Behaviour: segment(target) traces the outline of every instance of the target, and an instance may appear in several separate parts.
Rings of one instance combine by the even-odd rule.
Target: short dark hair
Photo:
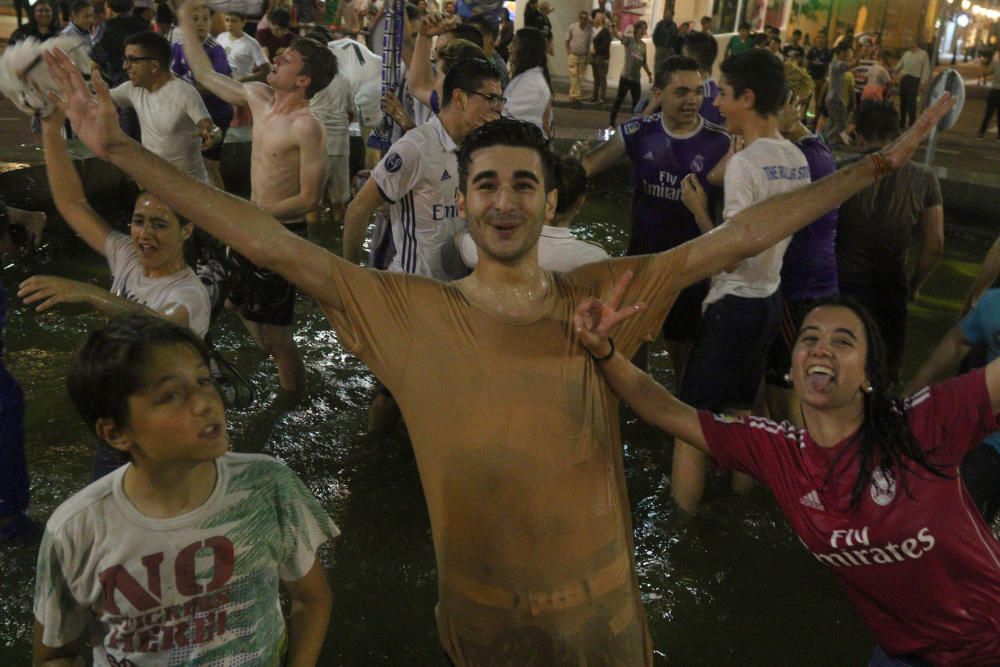
[[[476,58],[483,59],[486,57],[482,49],[468,40],[460,39],[453,39],[437,52],[438,66],[440,72],[446,76],[449,71],[458,63],[470,59]]]
[[[738,97],[748,90],[752,90],[755,96],[753,110],[762,116],[777,114],[782,106],[785,94],[785,76],[783,63],[775,54],[763,49],[751,49],[727,58],[720,66],[727,84],[733,88],[734,96]]]
[[[744,21],[739,24],[738,29],[739,30],[750,30],[751,28],[749,22]]]
[[[851,40],[843,39],[834,49],[834,53],[840,54],[853,49],[853,44],[852,46]]]
[[[579,160],[569,157],[560,157],[555,165],[555,183],[558,191],[556,213],[563,214],[570,210],[586,192],[588,181],[585,169]]]
[[[528,148],[537,151],[542,161],[543,173],[543,183],[546,193],[556,187],[555,166],[557,158],[540,128],[532,123],[512,118],[503,117],[497,120],[487,123],[470,133],[463,142],[458,155],[459,188],[462,193],[467,192],[467,183],[469,168],[475,151],[495,146],[516,147]]]
[[[327,46],[314,39],[307,37],[296,37],[289,46],[289,50],[294,50],[302,56],[303,62],[301,74],[310,77],[311,81],[305,92],[306,99],[310,99],[318,92],[326,88],[337,74],[338,70],[337,58]]]
[[[130,12],[132,9],[133,4],[132,0],[107,0],[107,6],[117,14],[121,15]]]
[[[654,82],[654,86],[662,90],[668,86],[672,75],[676,72],[685,71],[692,71],[700,73],[701,68],[699,64],[694,58],[676,55],[671,56],[666,59],[656,67]]]
[[[496,40],[496,24],[486,15],[480,14],[471,17],[465,21],[465,24],[476,28],[484,39],[488,36],[492,39]]]
[[[242,21],[246,21],[246,14],[238,11],[229,10],[229,11],[222,12],[224,16],[229,16],[237,18]]]
[[[316,40],[325,46],[331,41],[333,41],[333,35],[326,27],[318,25],[310,28],[308,33],[304,36]]]
[[[683,47],[689,56],[695,59],[702,70],[706,72],[711,72],[718,54],[718,43],[715,37],[710,34],[702,32],[692,32],[685,39]]]
[[[94,7],[89,0],[74,0],[70,6],[70,16],[74,15],[88,8],[92,9]]]
[[[91,430],[96,432],[96,422],[101,419],[112,419],[117,426],[126,426],[129,422],[128,397],[141,389],[145,361],[154,349],[181,344],[190,345],[207,364],[210,358],[210,352],[201,338],[190,329],[157,317],[145,315],[132,315],[111,320],[104,328],[90,332],[74,353],[67,375],[67,390],[80,415]]]
[[[799,29],[795,29],[792,34],[792,36],[797,36],[795,35],[802,36],[803,32]]]
[[[137,46],[141,48],[146,56],[155,58],[163,69],[168,69],[171,61],[171,47],[169,41],[163,36],[152,31],[144,31],[128,36],[124,42],[124,46]]]
[[[882,143],[894,140],[900,133],[900,114],[892,105],[866,99],[859,107],[855,115],[856,132],[868,142],[875,142]]]
[[[441,104],[442,109],[449,106],[456,90],[475,91],[486,81],[490,80],[501,81],[501,75],[495,64],[483,58],[471,58],[459,62],[449,70],[444,79]]]
[[[483,35],[477,28],[472,25],[466,23],[457,25],[453,30],[449,31],[454,38],[467,40],[477,45],[482,49],[484,45]]]
[[[290,28],[291,22],[291,14],[287,8],[278,6],[272,9],[267,15],[269,25],[274,25],[278,27],[286,29]]]

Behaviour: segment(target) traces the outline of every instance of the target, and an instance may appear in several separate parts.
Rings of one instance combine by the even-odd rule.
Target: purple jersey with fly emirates
[[[232,120],[234,113],[233,106],[215,95],[206,91],[198,91],[200,92],[214,124],[221,127],[228,126]],[[227,76],[231,76],[231,71],[225,49],[211,37],[207,37],[203,44],[204,51],[208,56],[214,70]],[[179,77],[190,83],[195,84],[194,77],[186,60],[182,43],[174,43],[171,48],[172,56],[171,71]]]
[[[699,235],[700,231],[694,217],[681,200],[681,180],[690,173],[696,173],[709,196],[711,211],[722,191],[706,182],[707,174],[729,150],[730,138],[721,127],[703,120],[696,131],[689,134],[676,136],[667,132],[661,120],[661,114],[657,113],[650,116],[634,119],[620,126],[622,139],[633,166],[632,175],[633,198],[632,213],[632,231],[628,251],[630,255],[658,252],[677,246]]]
[[[811,300],[839,294],[836,257],[836,234],[839,207],[836,207],[794,234],[784,256],[781,274],[782,291],[785,298],[796,300]],[[796,146],[802,151],[810,168],[811,180],[814,182],[836,171],[835,160],[830,150],[817,136],[810,134],[796,142]]]
[[[718,108],[713,104],[719,93],[719,87],[717,83],[714,79],[708,79],[703,84],[703,99],[699,114],[706,120],[717,125],[725,127],[725,120]]]

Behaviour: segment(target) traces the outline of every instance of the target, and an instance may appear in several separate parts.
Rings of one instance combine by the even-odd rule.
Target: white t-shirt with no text
[[[113,278],[111,292],[117,296],[142,305],[159,312],[174,304],[183,306],[188,312],[190,328],[203,338],[209,329],[211,310],[210,298],[204,285],[192,269],[186,266],[178,272],[165,277],[151,278],[145,276],[134,244],[130,236],[117,232],[110,232],[105,242],[105,253]]]
[[[784,139],[760,138],[732,157],[726,170],[724,189],[724,219],[728,220],[747,207],[781,194],[792,191],[809,184],[811,180],[810,171],[804,154],[792,143]],[[704,301],[705,306],[714,303],[728,294],[748,298],[766,298],[778,290],[783,256],[790,241],[789,237],[757,255],[740,262],[733,272],[723,271],[713,277],[710,290]]]
[[[215,37],[216,42],[223,47],[226,53],[228,63],[232,71],[231,75],[235,80],[251,75],[254,69],[269,62],[256,39],[246,34],[234,39],[229,32],[223,32]]]
[[[178,167],[181,171],[203,182],[208,182],[208,175],[201,156],[201,138],[196,124],[203,119],[210,119],[210,115],[201,96],[194,86],[176,77],[172,77],[170,81],[154,92],[133,85],[129,80],[109,91],[116,105],[133,107],[139,119],[142,137],[142,145],[150,151]]]
[[[309,101],[310,108],[313,113],[323,124],[326,129],[326,151],[328,156],[342,156],[349,155],[349,113],[354,109],[354,102],[352,90],[350,84],[343,75],[337,74],[327,87],[315,94]]]

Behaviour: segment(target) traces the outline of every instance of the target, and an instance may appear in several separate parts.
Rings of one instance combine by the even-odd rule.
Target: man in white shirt
[[[210,182],[200,153],[221,139],[221,131],[215,126],[201,97],[194,86],[175,77],[169,69],[171,57],[170,43],[163,37],[150,31],[129,36],[125,42],[124,68],[130,80],[110,90],[116,106],[134,107],[139,119],[143,146],[172,163],[185,173],[205,182]]]
[[[931,72],[931,67],[927,53],[921,47],[918,37],[914,36],[911,40],[910,47],[902,56],[895,69],[896,73],[901,75],[900,88],[901,127],[905,129],[917,119],[917,100],[920,93],[927,85]]]
[[[393,237],[398,248],[388,270],[424,275],[445,281],[459,277],[448,273],[442,264],[441,249],[464,224],[457,212],[455,193],[457,189],[457,152],[460,142],[475,128],[498,117],[503,104],[498,74],[493,64],[482,59],[471,59],[460,63],[446,76],[441,113],[403,136],[375,167],[371,176],[347,208],[343,245],[345,258],[356,263],[360,262],[361,248],[371,214],[385,202],[389,202]]]
[[[682,400],[701,409],[730,414],[749,414],[765,371],[767,354],[781,321],[782,306],[779,288],[782,259],[790,239],[786,238],[770,248],[715,275],[704,303],[702,319],[679,393]],[[725,119],[728,133],[743,136],[745,148],[731,157],[725,172],[723,218],[727,220],[754,204],[810,184],[810,169],[803,153],[779,133],[778,115],[784,100],[785,76],[782,61],[765,49],[752,49],[726,59],[721,68],[722,76],[716,104]],[[695,512],[703,496],[706,456],[686,443],[676,440],[672,473],[672,495],[684,511]],[[684,203],[694,200],[702,218],[709,207],[700,181],[689,176],[682,183]],[[733,478],[734,491],[746,491],[751,487],[750,477]]]
[[[335,220],[341,220],[344,215],[346,203],[350,198],[349,171],[350,153],[348,128],[354,117],[354,99],[350,84],[340,71],[327,87],[315,95],[310,101],[310,108],[315,116],[320,119],[326,130],[327,171],[325,192]]]
[[[586,11],[580,11],[578,23],[570,25],[567,31],[565,42],[570,83],[569,98],[574,105],[579,105],[581,98],[581,82],[587,65],[593,34],[593,29],[590,24],[590,14]]]

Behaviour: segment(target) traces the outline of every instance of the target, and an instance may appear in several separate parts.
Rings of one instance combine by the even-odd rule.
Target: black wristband
[[[613,357],[616,351],[616,350],[613,338],[609,337],[608,340],[610,344],[610,348],[609,352],[605,355],[598,357],[588,350],[588,352],[593,360],[598,363],[606,361]]]

